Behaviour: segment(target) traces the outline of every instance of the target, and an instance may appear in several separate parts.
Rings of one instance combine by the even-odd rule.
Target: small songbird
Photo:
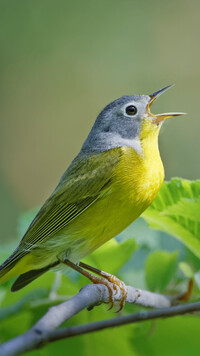
[[[12,287],[12,292],[21,289],[48,270],[66,265],[78,271],[95,283],[102,283],[108,286],[110,293],[112,294],[110,284],[114,283],[113,287],[119,286],[122,290],[125,299],[126,294],[123,283],[114,276],[79,261],[118,234],[139,217],[155,198],[163,182],[164,176],[164,170],[158,147],[158,135],[163,122],[167,118],[184,114],[182,113],[165,113],[157,115],[151,114],[150,107],[154,100],[172,86],[168,86],[150,95],[137,95],[123,96],[107,105],[98,116],[80,152],[72,162],[62,177],[58,185],[34,218],[18,246],[11,256],[0,266],[0,284],[14,277],[18,276]],[[86,269],[102,276],[98,277],[86,271]]]

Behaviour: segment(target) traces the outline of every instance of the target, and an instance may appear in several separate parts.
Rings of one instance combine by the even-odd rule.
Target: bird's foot
[[[115,276],[113,275],[81,262],[77,265],[66,259],[66,260],[62,262],[74,269],[89,279],[92,283],[97,284],[101,284],[105,285],[108,289],[109,293],[109,303],[111,304],[109,310],[114,306],[114,294],[115,296],[119,288],[121,291],[122,296],[120,299],[120,306],[117,312],[119,312],[124,306],[127,295],[127,289],[124,283],[119,279]],[[95,276],[87,271],[85,270],[88,270],[100,276],[101,277]]]
[[[112,308],[114,304],[114,296],[117,292],[119,286],[120,289],[122,294],[122,296],[120,300],[119,308],[117,312],[121,311],[125,304],[125,302],[127,295],[127,289],[125,283],[115,276],[113,275],[93,267],[86,264],[82,262],[80,262],[80,266],[85,269],[89,270],[101,276],[102,278],[91,275],[92,276],[91,281],[95,284],[102,284],[106,285],[109,291],[109,301],[111,304],[110,308],[108,310],[112,309]]]
[[[115,289],[117,285],[120,289],[122,294],[122,298],[120,299],[119,308],[117,311],[118,312],[122,310],[125,304],[126,299],[127,295],[127,289],[125,283],[115,276],[110,274],[107,278],[109,282],[113,284],[114,287],[115,285]]]
[[[105,285],[108,289],[109,293],[109,300],[110,306],[108,310],[112,309],[114,305],[114,296],[117,291],[116,285],[111,282],[105,278],[103,278],[90,274],[90,278],[89,276],[90,281],[94,284],[101,284]]]

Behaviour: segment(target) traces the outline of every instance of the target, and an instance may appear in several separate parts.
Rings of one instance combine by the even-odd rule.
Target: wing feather
[[[20,252],[20,256],[34,248],[38,245],[64,228],[98,200],[105,192],[109,190],[112,180],[115,166],[119,161],[121,154],[119,149],[117,150],[112,150],[108,156],[106,152],[100,154],[96,154],[90,157],[81,155],[77,156],[63,176],[55,190],[50,197],[44,204],[32,222],[20,243],[18,253]]]

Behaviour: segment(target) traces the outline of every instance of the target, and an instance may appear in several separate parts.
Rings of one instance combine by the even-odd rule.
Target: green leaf
[[[188,278],[192,278],[194,274],[192,269],[190,265],[186,262],[180,262],[179,264],[179,268],[184,275],[184,276]]]
[[[167,286],[171,280],[177,268],[177,260],[178,252],[168,253],[170,252],[162,251],[157,251],[150,254],[146,261],[146,281],[148,288],[152,291],[162,292]]]
[[[169,182],[165,182],[155,200],[149,208],[143,213],[143,217],[149,224],[151,228],[161,230],[171,234],[178,239],[190,249],[196,256],[200,258],[200,181],[193,181],[183,180],[179,178],[174,178]]]
[[[107,272],[114,274],[130,259],[133,253],[137,248],[137,244],[134,239],[125,240],[127,241],[121,243],[117,241],[114,239],[112,239],[95,251],[89,256],[84,259],[84,261],[88,264],[98,268],[106,271]]]
[[[195,356],[199,354],[199,338],[200,318],[197,316],[186,315],[182,316],[177,316],[173,318],[165,318],[157,320],[153,324],[145,322],[140,324],[141,330],[137,335],[133,335],[133,345],[137,352],[137,355],[144,356],[170,356],[189,356]],[[147,330],[144,329],[147,324],[149,327],[149,332],[147,335]]]

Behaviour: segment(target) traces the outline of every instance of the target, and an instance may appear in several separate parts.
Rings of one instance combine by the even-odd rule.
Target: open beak
[[[157,124],[157,125],[166,119],[170,117],[180,116],[181,115],[185,115],[185,113],[179,112],[164,113],[160,114],[154,115],[150,112],[150,107],[155,100],[166,91],[175,85],[171,85],[167,86],[150,95],[149,94],[150,100],[147,106],[147,110],[149,115],[154,118],[153,123]]]

